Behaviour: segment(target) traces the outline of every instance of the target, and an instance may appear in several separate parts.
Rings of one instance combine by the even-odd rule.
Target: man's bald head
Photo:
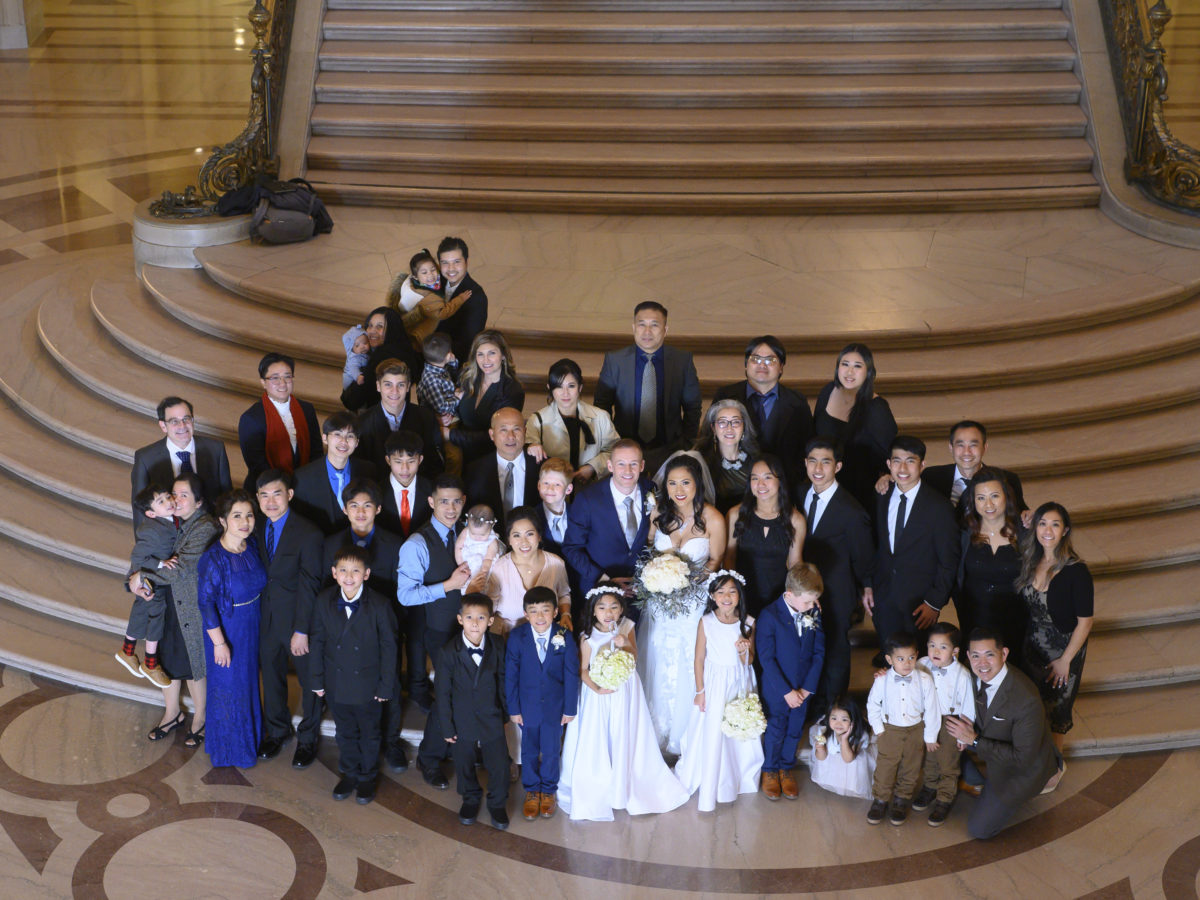
[[[500,457],[506,460],[515,460],[524,451],[525,437],[525,424],[521,412],[514,408],[506,407],[498,410],[492,416],[489,434]]]

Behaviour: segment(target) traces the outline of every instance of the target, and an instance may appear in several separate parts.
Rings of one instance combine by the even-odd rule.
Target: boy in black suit
[[[487,631],[494,620],[492,599],[484,593],[469,593],[462,598],[458,620],[463,632],[450,639],[441,650],[437,664],[436,716],[430,719],[441,727],[443,739],[451,746],[458,790],[464,799],[458,816],[463,825],[473,825],[478,815],[482,790],[475,771],[476,747],[480,749],[488,778],[488,807],[493,826],[504,831],[510,824],[506,808],[509,788],[509,757],[505,734],[505,639]]]
[[[864,597],[864,604],[872,615],[875,629],[882,641],[894,634],[914,631],[918,647],[927,644],[928,630],[937,620],[949,597],[957,571],[960,552],[960,539],[956,517],[948,499],[934,490],[922,488],[921,477],[926,449],[922,440],[906,435],[899,435],[892,441],[888,465],[894,484],[886,495],[878,498],[876,519],[877,549],[871,586],[874,592]],[[876,668],[883,668],[883,656],[878,654],[875,661]]]
[[[351,545],[336,552],[332,573],[337,586],[325,589],[317,598],[313,621],[311,676],[312,690],[321,698],[329,691],[328,703],[335,722],[341,777],[332,793],[334,800],[343,800],[356,790],[358,804],[369,804],[375,797],[381,737],[379,703],[395,701],[396,625],[389,601],[364,584],[370,576],[368,553],[362,548]]]
[[[381,517],[382,525],[405,539],[427,522],[432,514],[429,499],[433,491],[433,481],[419,474],[424,458],[424,442],[419,434],[401,430],[388,435],[384,445],[385,462],[390,472],[381,484],[383,491]]]
[[[342,411],[331,414],[323,423],[321,437],[325,450],[325,455],[297,469],[294,475],[294,501],[296,508],[326,535],[333,534],[347,525],[342,503],[342,491],[354,478],[367,478],[378,481],[375,464],[351,457],[359,443],[357,417],[351,413]]]

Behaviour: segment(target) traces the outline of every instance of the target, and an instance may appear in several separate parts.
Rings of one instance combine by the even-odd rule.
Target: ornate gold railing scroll
[[[1164,0],[1159,0],[1146,11],[1139,0],[1101,0],[1100,4],[1126,138],[1126,176],[1129,181],[1138,183],[1155,198],[1169,205],[1193,212],[1200,212],[1200,152],[1175,137],[1167,125],[1163,107],[1166,100],[1168,79],[1161,37],[1172,15]]]
[[[230,142],[215,148],[198,173],[198,186],[188,186],[181,194],[167,191],[149,207],[152,214],[162,218],[188,218],[212,214],[216,199],[226,191],[243,186],[261,174],[278,176],[279,162],[275,147],[288,49],[296,0],[273,0],[270,8],[261,0],[255,0],[248,18],[256,41],[250,53],[253,63],[250,106],[246,124],[240,134]]]

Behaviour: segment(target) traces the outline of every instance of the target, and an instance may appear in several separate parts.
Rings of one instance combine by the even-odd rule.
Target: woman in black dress
[[[741,503],[747,487],[752,462],[758,455],[757,437],[746,409],[742,403],[734,399],[716,400],[709,408],[700,427],[694,449],[700,453],[708,469],[715,491],[713,502],[723,516]]]
[[[728,517],[729,538],[723,566],[735,569],[746,578],[745,594],[748,614],[757,617],[763,608],[782,595],[787,571],[802,560],[802,551],[806,528],[805,516],[794,508],[781,459],[771,454],[764,454],[753,462],[741,505],[730,510]]]
[[[1017,506],[1007,479],[998,471],[985,467],[977,472],[966,487],[968,499],[955,603],[964,644],[975,627],[986,627],[1001,632],[1010,651],[1010,662],[1019,666],[1023,657],[1022,646],[1028,622],[1025,603],[1015,585],[1021,571],[1020,541],[1022,534]]]
[[[843,348],[837,359],[834,379],[821,390],[815,403],[814,424],[817,435],[838,441],[842,448],[843,466],[837,478],[872,516],[876,507],[875,482],[886,472],[891,443],[897,433],[897,426],[887,401],[874,393],[876,370],[871,352],[864,344],[852,343]]]
[[[525,400],[525,391],[516,378],[512,355],[502,334],[495,330],[483,330],[475,338],[459,383],[463,393],[456,408],[460,423],[455,427],[443,426],[443,438],[462,449],[464,469],[477,459],[487,454],[493,446],[488,434],[493,414],[499,409],[509,407],[522,411]]]
[[[408,365],[410,372],[410,385],[419,382],[423,366],[423,357],[415,351],[411,338],[404,327],[401,315],[393,309],[383,306],[372,310],[362,324],[370,346],[368,360],[363,370],[365,376],[362,384],[352,383],[341,393],[341,402],[348,410],[359,412],[378,402],[379,398],[375,370],[380,363],[389,359],[399,359]]]
[[[1022,568],[1016,584],[1029,610],[1030,620],[1024,647],[1026,672],[1039,686],[1047,712],[1055,745],[1061,752],[1066,734],[1073,726],[1072,709],[1078,691],[1094,614],[1094,587],[1090,571],[1072,547],[1070,515],[1064,507],[1053,501],[1038,506],[1033,518],[1033,527],[1022,542]]]

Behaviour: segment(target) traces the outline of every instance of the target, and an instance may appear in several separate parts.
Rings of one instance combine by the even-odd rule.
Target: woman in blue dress
[[[205,630],[205,653],[208,677],[207,747],[213,766],[253,767],[261,735],[261,710],[259,694],[259,640],[260,594],[268,581],[253,535],[254,509],[250,494],[239,489],[222,496],[215,507],[223,534],[205,551],[198,564],[199,604]]]

